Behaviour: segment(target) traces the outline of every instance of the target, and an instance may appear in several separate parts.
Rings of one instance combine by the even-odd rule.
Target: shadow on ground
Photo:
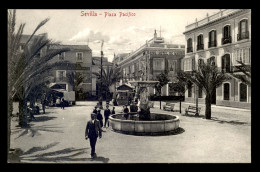
[[[177,135],[182,133],[186,131],[182,128],[180,127],[172,131],[159,133],[141,133],[125,132],[116,130],[112,130],[112,131],[122,134],[130,135],[139,136],[164,136]]]
[[[92,161],[100,161],[104,163],[108,163],[109,159],[110,158],[105,158],[101,156],[98,156],[94,158],[86,158],[86,160],[94,162]]]
[[[57,117],[43,116],[35,116],[36,120],[33,120],[33,122],[42,122],[50,120],[57,118]]]
[[[80,161],[85,161],[88,159],[86,158],[78,158],[75,156],[83,155],[81,154],[86,154],[85,150],[89,148],[82,148],[78,149],[72,148],[67,148],[55,151],[44,153],[38,153],[41,151],[45,151],[45,152],[52,147],[56,146],[58,143],[59,142],[55,142],[53,143],[52,143],[43,147],[34,147],[23,153],[22,154],[20,157],[21,160],[28,161],[32,161],[53,162],[60,162],[67,161],[71,162]]]
[[[242,122],[237,120],[233,120],[229,121],[225,120],[221,120],[215,117],[211,117],[211,120],[214,121],[215,121],[221,124],[225,124],[240,125],[250,125],[250,124],[246,122]]]
[[[57,130],[57,128],[61,128],[63,127],[58,127],[55,125],[46,125],[36,126],[32,126],[35,124],[30,124],[26,127],[21,128],[19,127],[15,129],[12,129],[11,133],[14,134],[18,134],[18,136],[14,139],[17,139],[22,136],[27,135],[32,136],[30,137],[34,137],[36,135],[41,135],[42,132],[52,132],[63,133],[63,131],[61,130]]]

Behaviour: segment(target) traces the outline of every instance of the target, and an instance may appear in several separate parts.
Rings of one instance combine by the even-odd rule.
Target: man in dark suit
[[[91,158],[92,158],[96,157],[95,148],[96,143],[97,139],[97,137],[101,138],[102,136],[102,132],[101,127],[99,122],[96,118],[96,114],[94,113],[92,113],[91,116],[91,120],[89,121],[88,122],[86,126],[85,135],[85,137],[86,141],[89,137],[91,149]]]
[[[109,128],[109,120],[108,120],[111,113],[111,112],[108,105],[107,104],[105,111],[104,112],[105,122],[104,126],[106,129],[106,124],[107,124]]]

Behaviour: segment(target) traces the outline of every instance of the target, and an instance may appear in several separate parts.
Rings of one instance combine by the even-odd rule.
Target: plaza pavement
[[[18,123],[14,117],[12,120],[11,148],[19,148],[23,151],[20,157],[22,163],[251,163],[251,111],[236,108],[212,107],[212,120],[207,120],[203,117],[205,109],[202,104],[201,117],[184,116],[184,109],[190,104],[186,103],[182,103],[182,114],[178,112],[179,107],[178,102],[175,107],[176,111],[167,113],[179,116],[182,132],[175,135],[155,136],[141,136],[127,135],[115,132],[110,128],[104,130],[102,139],[98,139],[96,147],[97,158],[93,160],[90,157],[90,148],[89,141],[84,139],[86,122],[90,119],[90,114],[96,102],[77,102],[77,106],[68,107],[63,110],[57,107],[51,107],[46,109],[46,114],[35,115],[37,120],[30,122],[31,127],[26,129],[22,129],[15,127]],[[159,102],[155,102],[155,107],[150,109],[153,112],[163,112],[159,108]],[[120,112],[123,106],[117,106],[115,112]]]

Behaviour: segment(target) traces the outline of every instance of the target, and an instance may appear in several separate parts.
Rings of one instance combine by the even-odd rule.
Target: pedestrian
[[[43,114],[45,114],[45,108],[46,104],[46,100],[45,98],[42,102],[42,106]]]
[[[109,120],[108,120],[111,113],[111,112],[108,105],[107,105],[105,110],[104,111],[105,122],[104,126],[106,129],[106,124],[107,124],[109,128]]]
[[[129,110],[126,104],[125,107],[123,111],[124,112],[124,116],[126,119],[127,121],[129,114]]]
[[[91,148],[91,158],[95,158],[96,156],[95,149],[97,138],[97,137],[101,138],[102,136],[102,132],[101,127],[99,121],[95,118],[97,118],[97,115],[95,113],[91,113],[91,120],[87,122],[85,133],[85,138],[86,140],[89,139]]]
[[[137,112],[137,108],[136,110],[137,106],[134,104],[133,100],[130,106],[130,112]]]
[[[115,108],[114,106],[111,112],[111,114],[115,114]]]
[[[93,113],[97,114],[97,106],[95,106],[93,112]]]
[[[62,96],[61,101],[61,109],[64,109],[65,104],[64,99]]]
[[[60,107],[60,98],[59,96],[56,100],[56,106],[58,106],[59,105]]]
[[[103,127],[103,117],[101,113],[101,112],[100,108],[97,112],[97,120],[99,120],[101,128]]]

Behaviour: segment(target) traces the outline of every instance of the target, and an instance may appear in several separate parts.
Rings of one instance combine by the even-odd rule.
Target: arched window
[[[203,64],[204,62],[204,60],[202,59],[198,59],[198,64],[199,66]]]
[[[189,38],[187,41],[187,53],[192,52],[193,52],[192,42],[192,38]]]
[[[203,40],[203,36],[201,33],[197,38],[197,50],[203,50],[204,48]]]
[[[208,63],[212,65],[216,65],[215,61],[215,57],[213,56],[208,59],[207,60]]]
[[[237,38],[238,42],[240,40],[247,39],[249,38],[248,25],[248,20],[246,19],[244,19],[239,22],[238,30],[238,34]]]
[[[230,87],[229,83],[224,83],[223,88],[224,100],[230,100]]]
[[[239,90],[240,96],[240,102],[247,102],[247,85],[243,83],[240,83],[239,89],[240,91]]]
[[[231,35],[231,26],[230,25],[226,25],[223,29],[223,33],[222,44],[232,43],[230,42],[232,42]]]
[[[226,55],[222,56],[222,72],[231,72],[230,56],[230,55],[231,54],[224,54]]]
[[[216,30],[213,30],[209,32],[209,37],[208,48],[212,47],[216,47],[217,45],[216,34]]]

